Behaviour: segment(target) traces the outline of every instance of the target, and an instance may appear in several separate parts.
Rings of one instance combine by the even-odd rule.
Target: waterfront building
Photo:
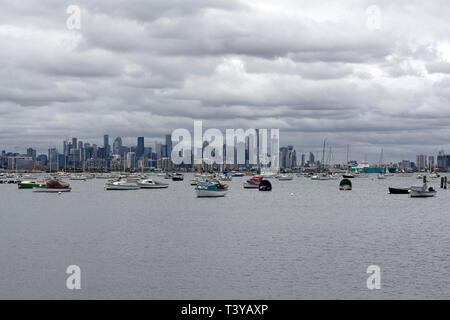
[[[137,144],[136,153],[137,159],[141,159],[144,155],[144,137],[138,137],[137,140]]]
[[[416,165],[417,169],[422,170],[428,169],[427,168],[427,156],[422,154],[416,156]]]

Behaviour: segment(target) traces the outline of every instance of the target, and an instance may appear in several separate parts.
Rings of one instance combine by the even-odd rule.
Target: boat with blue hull
[[[219,183],[204,183],[206,184],[201,184],[197,185],[195,189],[197,194],[197,197],[225,197],[225,196],[229,190],[229,186]]]

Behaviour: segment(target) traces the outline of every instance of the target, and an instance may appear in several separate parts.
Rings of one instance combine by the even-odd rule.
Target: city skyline
[[[41,152],[32,146],[27,147],[25,152],[13,152],[0,148],[0,156],[4,156],[3,162],[14,153],[16,157],[32,157],[36,165],[44,156],[47,163],[57,163],[58,168],[83,168],[91,166],[96,166],[109,169],[113,167],[111,160],[118,160],[122,161],[114,167],[134,168],[143,167],[158,167],[162,164],[157,161],[166,158],[171,158],[172,142],[170,134],[166,134],[163,138],[146,143],[145,137],[137,137],[125,139],[132,143],[126,146],[122,137],[111,139],[109,134],[104,134],[102,143],[97,144],[82,138],[74,137],[61,141],[62,148],[54,147],[48,148],[45,152]],[[440,150],[436,155],[417,154],[414,159],[404,159],[396,161],[385,161],[382,148],[378,162],[362,161],[354,159],[350,154],[349,146],[347,146],[347,159],[343,162],[335,161],[332,148],[325,140],[321,151],[298,152],[293,145],[280,145],[279,151],[280,163],[281,168],[305,167],[328,165],[346,165],[350,163],[368,163],[372,165],[393,165],[400,168],[424,170],[436,168],[447,171],[450,167],[450,156],[446,154],[444,150]],[[99,162],[94,161],[101,159],[107,162]],[[61,162],[61,155],[65,159]]]
[[[242,0],[183,3],[174,12],[166,1],[155,0],[143,5],[140,1],[116,2],[112,5],[107,1],[78,1],[82,19],[79,28],[67,28],[67,3],[51,0],[37,5],[41,10],[29,10],[29,3],[4,2],[0,15],[0,85],[0,147],[10,150],[31,145],[43,150],[59,142],[60,137],[82,136],[94,142],[104,131],[116,136],[155,139],[177,128],[190,127],[194,120],[202,118],[206,126],[220,128],[272,127],[281,129],[281,144],[294,146],[298,150],[320,150],[322,139],[332,142],[336,157],[341,161],[345,159],[345,147],[349,144],[355,159],[376,161],[381,147],[390,160],[414,159],[417,153],[436,154],[441,150],[450,150],[450,107],[450,43],[448,39],[450,9],[443,0],[437,0],[426,4],[415,0],[406,2],[336,1],[312,2],[283,0],[273,4]],[[373,12],[378,12],[379,21],[373,20]]]

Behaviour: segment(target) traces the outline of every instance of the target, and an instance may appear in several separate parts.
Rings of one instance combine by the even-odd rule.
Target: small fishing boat
[[[242,173],[240,173],[236,172],[238,173],[234,173],[233,172],[232,177],[244,177],[244,174]]]
[[[71,188],[69,184],[67,183],[56,180],[50,180],[41,186],[33,188],[33,192],[52,193],[70,192]]]
[[[31,189],[40,187],[44,187],[45,185],[45,183],[41,182],[41,183],[34,181],[23,181],[18,184],[18,189]]]
[[[410,196],[411,198],[428,197],[433,197],[438,193],[431,186],[429,189],[426,183],[422,186],[412,186],[411,189]]]
[[[105,190],[136,190],[140,189],[140,186],[136,183],[132,183],[125,180],[118,180],[120,181],[107,182],[104,187]]]
[[[347,173],[343,174],[343,178],[347,179],[351,179],[355,178],[355,175],[354,174],[350,172],[345,172]]]
[[[138,186],[143,189],[155,189],[168,188],[169,186],[169,184],[164,183],[157,181],[152,180],[154,179],[142,179],[144,180],[139,180],[137,183]]]
[[[272,186],[269,180],[263,180],[260,184],[258,189],[260,190],[258,191],[262,191],[267,192],[272,191]]]
[[[386,179],[387,177],[384,173],[380,173],[377,175],[377,179]]]
[[[197,197],[225,197],[226,194],[229,190],[229,186],[227,185],[222,184],[218,182],[212,182],[210,183],[200,184],[196,186],[195,190],[197,194]]]
[[[430,174],[430,178],[432,179],[436,179],[440,177],[440,175],[435,172],[434,172]]]
[[[85,176],[81,175],[71,175],[69,178],[69,180],[74,181],[85,181],[88,179]]]
[[[172,181],[183,181],[184,179],[184,178],[183,174],[177,173],[175,173],[172,177]]]
[[[262,176],[255,176],[243,183],[243,187],[246,189],[258,189],[261,182],[262,182],[263,178]]]
[[[277,176],[277,179],[280,181],[288,181],[293,180],[293,175],[291,174],[281,174]]]
[[[349,191],[352,190],[352,184],[351,180],[347,179],[343,179],[343,181],[342,179],[339,186],[339,190],[345,191]]]
[[[167,179],[172,179],[172,175],[170,173],[166,173],[164,178]]]
[[[389,187],[389,193],[392,194],[409,194],[410,192],[410,188],[397,188]]]
[[[330,176],[326,173],[318,173],[320,174],[313,175],[311,178],[311,180],[330,180]]]

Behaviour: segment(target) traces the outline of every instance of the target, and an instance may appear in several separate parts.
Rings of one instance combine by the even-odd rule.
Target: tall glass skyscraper
[[[144,137],[138,137],[137,140],[137,146],[136,155],[138,159],[142,158],[144,154]]]
[[[166,156],[169,158],[171,158],[172,148],[172,143],[171,136],[172,135],[168,134],[166,136]]]
[[[105,154],[105,158],[109,158],[110,153],[109,136],[110,135],[104,135],[104,144]]]

